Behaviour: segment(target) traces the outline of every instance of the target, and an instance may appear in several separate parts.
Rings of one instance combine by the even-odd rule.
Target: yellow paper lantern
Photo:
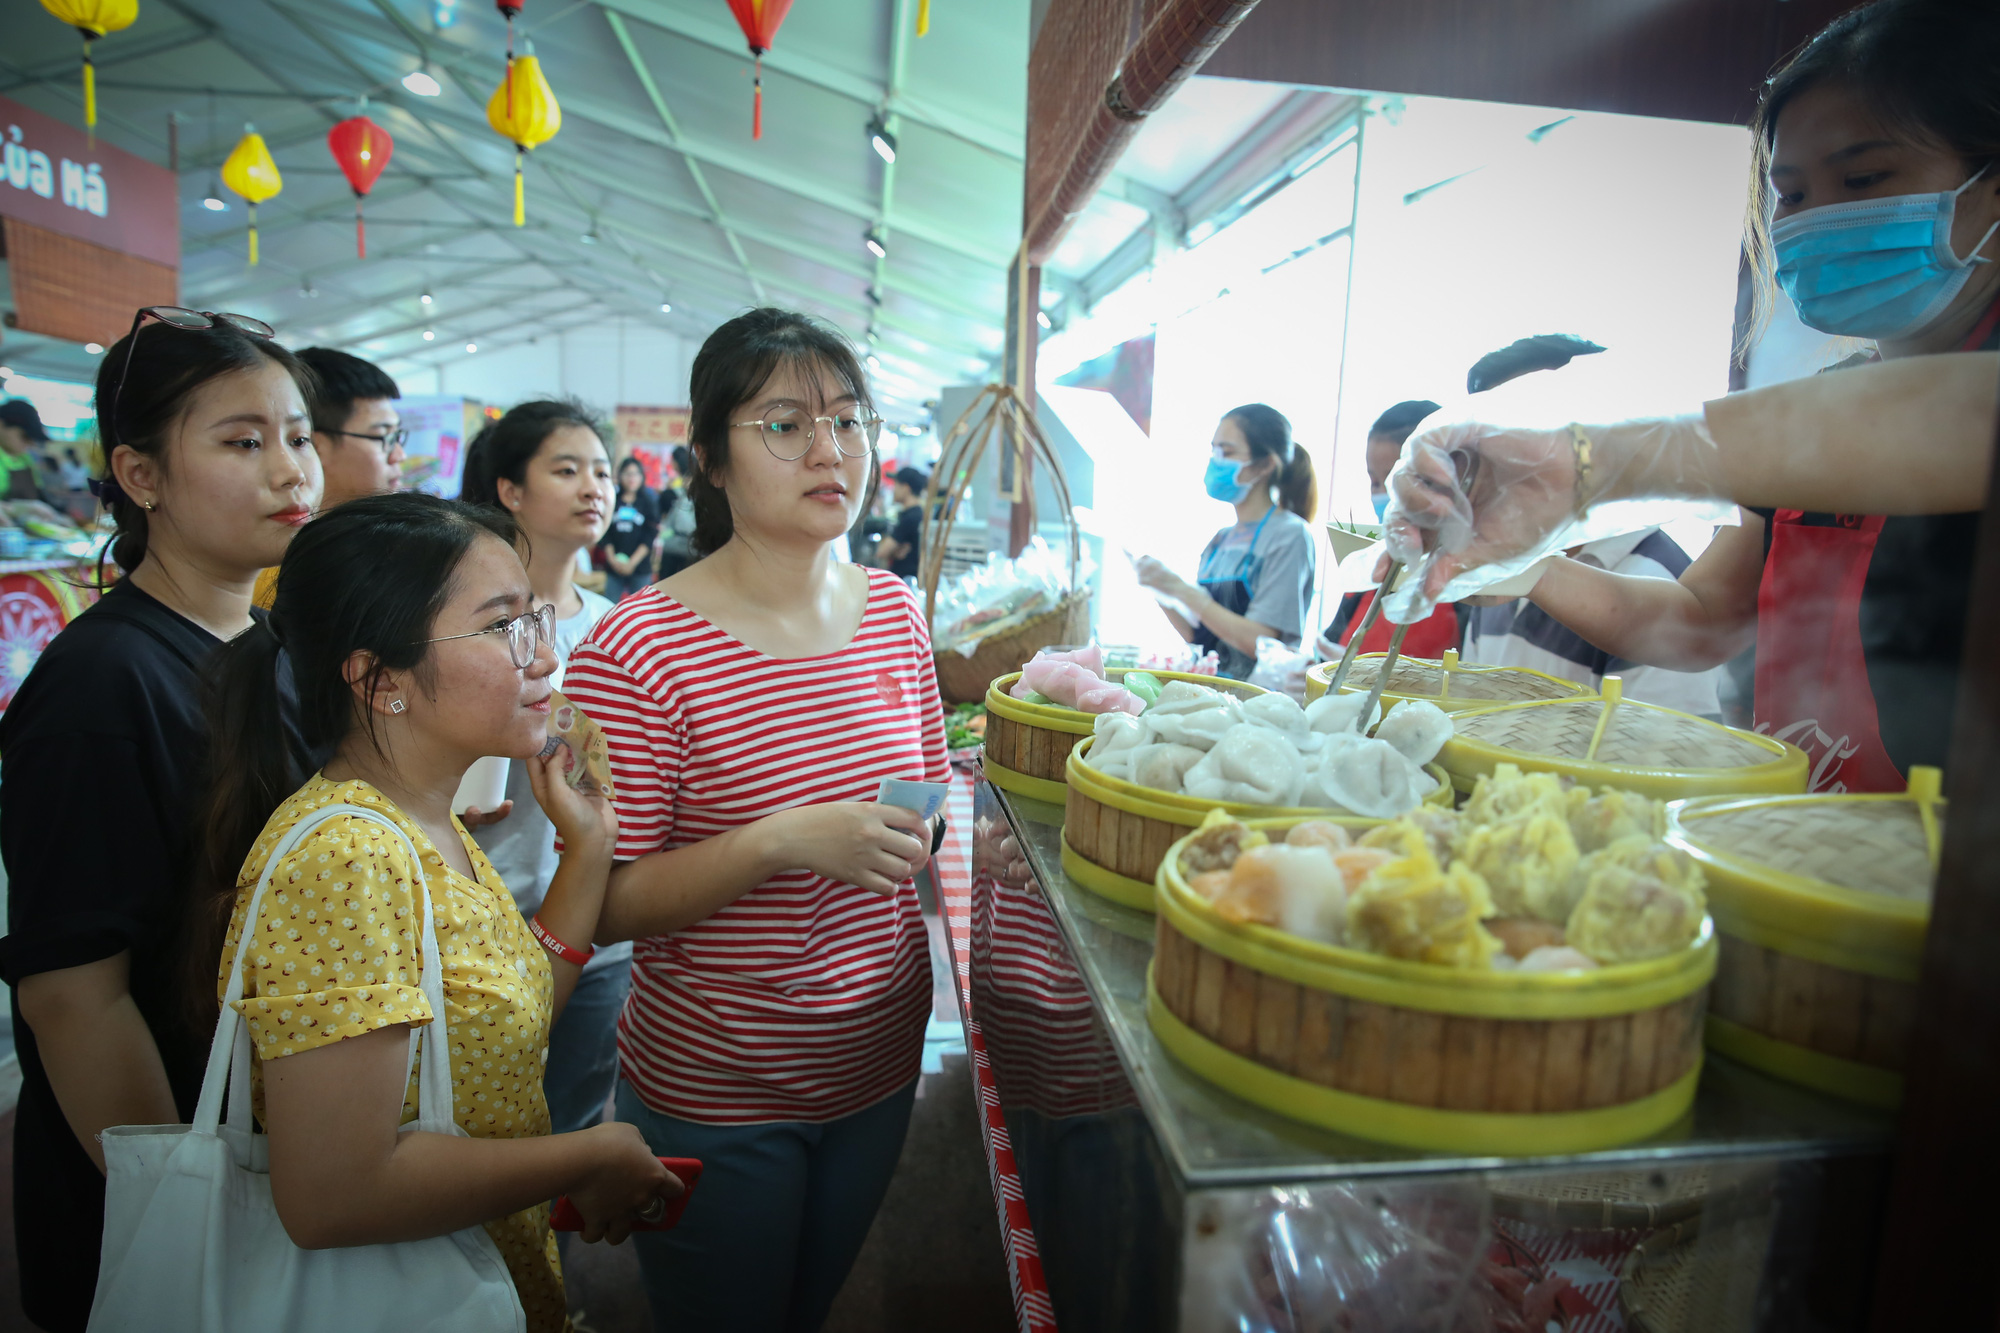
[[[252,127],[246,126],[246,132],[220,168],[223,182],[248,202],[248,263],[253,266],[259,262],[256,210],[258,204],[280,193],[283,187],[282,178],[264,140]]]
[[[505,78],[488,102],[487,115],[491,128],[515,144],[514,226],[525,226],[525,214],[522,169],[524,153],[555,136],[561,128],[561,108],[534,55],[530,54],[511,58]]]
[[[138,0],[42,0],[43,7],[61,21],[80,30],[83,38],[82,70],[86,128],[92,133],[97,122],[94,70],[91,51],[91,42],[109,33],[129,27],[138,17]]]

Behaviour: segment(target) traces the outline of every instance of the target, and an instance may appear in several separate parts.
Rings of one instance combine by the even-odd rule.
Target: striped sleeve
[[[609,617],[600,628],[607,641],[601,645],[594,638],[579,647],[566,668],[565,694],[607,733],[620,832],[614,857],[622,861],[634,860],[669,846],[677,825],[675,795],[685,757],[685,731],[661,700],[640,681],[618,656],[618,635],[623,623]]]
[[[924,720],[922,741],[925,760],[925,780],[933,782],[949,781],[950,773],[943,707],[937,679],[929,629],[922,608],[913,590],[904,585],[904,596],[907,604],[913,659],[913,679],[917,682],[919,699]]]

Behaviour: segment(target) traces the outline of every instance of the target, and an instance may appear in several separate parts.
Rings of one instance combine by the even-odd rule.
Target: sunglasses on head
[[[100,428],[110,424],[114,432],[124,384],[128,376],[136,346],[136,337],[147,317],[180,329],[195,330],[220,326],[232,327],[250,335],[268,339],[275,336],[275,330],[265,322],[242,314],[209,312],[171,306],[149,306],[137,310],[127,338],[128,351],[116,383],[109,416],[100,422]]]

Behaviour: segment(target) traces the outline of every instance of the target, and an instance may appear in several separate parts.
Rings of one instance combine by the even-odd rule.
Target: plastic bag
[[[969,658],[987,637],[1010,630],[1057,607],[1072,590],[1067,555],[1057,552],[1038,536],[1014,559],[992,554],[986,562],[939,586],[932,623],[934,651],[954,651]],[[1088,585],[1092,571],[1081,561],[1077,571],[1078,586]]]
[[[1306,671],[1315,662],[1312,650],[1287,645],[1277,639],[1266,636],[1257,639],[1255,664],[1247,682],[1271,691],[1287,694],[1302,705],[1305,701]]]

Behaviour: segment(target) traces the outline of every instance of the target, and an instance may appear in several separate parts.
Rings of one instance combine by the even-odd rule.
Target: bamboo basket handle
[[[1586,761],[1595,761],[1598,750],[1614,711],[1622,700],[1622,678],[1615,675],[1603,677],[1601,689],[1604,704],[1584,757]]]
[[[1074,515],[1074,507],[1067,483],[1066,472],[1055,449],[1024,402],[1011,386],[1002,386],[1009,411],[1045,464],[1051,488],[1061,509],[1068,547],[1070,592],[1076,591],[1081,567],[1081,532]],[[1032,512],[1033,497],[1030,489],[1028,502]]]
[[[1926,842],[1927,855],[1933,874],[1939,868],[1942,833],[1935,808],[1941,796],[1942,775],[1940,770],[1927,766],[1913,766],[1909,775],[1908,790],[1917,807]]]
[[[1456,649],[1448,648],[1442,652],[1441,666],[1442,670],[1441,675],[1440,700],[1449,699],[1453,678],[1459,669],[1459,657]]]

